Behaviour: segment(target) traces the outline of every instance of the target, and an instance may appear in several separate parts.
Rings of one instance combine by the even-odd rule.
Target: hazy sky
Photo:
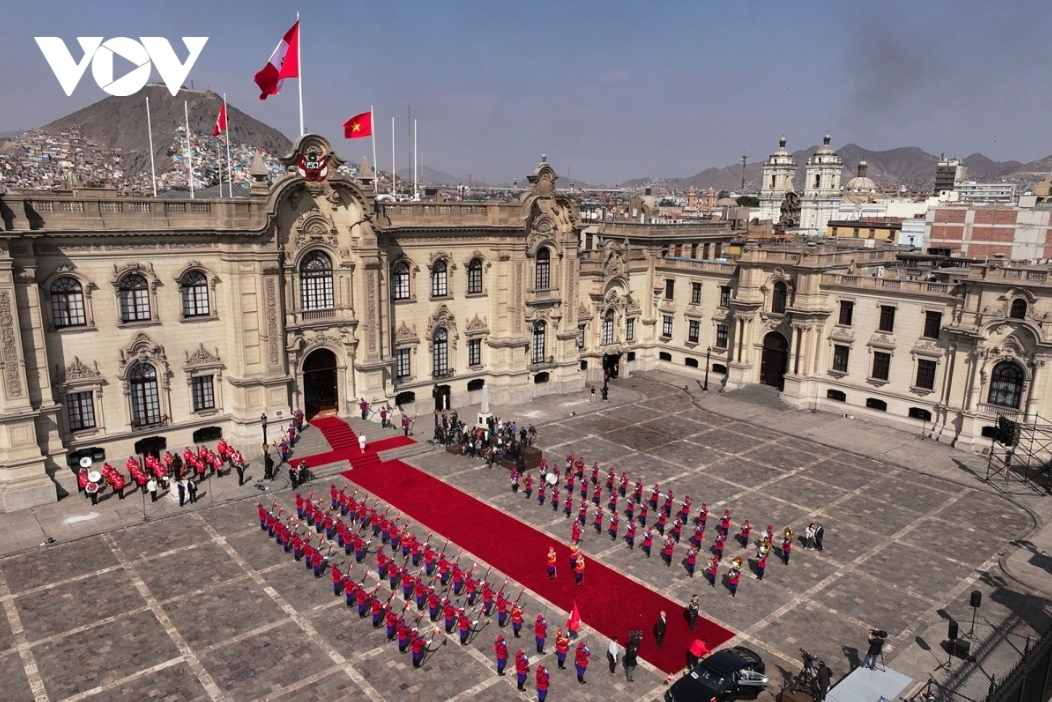
[[[558,172],[595,185],[646,176],[689,176],[707,167],[733,164],[746,149],[751,160],[761,160],[785,133],[791,150],[817,143],[828,129],[836,146],[852,142],[874,150],[914,145],[931,152],[963,156],[979,151],[995,159],[1028,161],[1052,153],[1052,90],[1049,85],[1052,17],[1045,2],[777,2],[773,1],[705,2],[536,1],[532,2],[352,2],[302,3],[304,93],[307,129],[327,135],[344,158],[358,159],[370,149],[365,141],[345,142],[339,126],[347,117],[376,105],[379,166],[390,169],[390,119],[396,117],[399,167],[407,165],[406,106],[419,121],[419,154],[429,167],[493,183],[530,173],[544,152]],[[296,4],[271,0],[28,2],[2,0],[0,18],[0,131],[36,127],[105,97],[87,72],[71,98],[64,94],[32,37],[59,35],[79,58],[76,36],[165,36],[184,57],[181,35],[211,37],[190,75],[195,87],[226,92],[229,102],[294,138],[298,132],[296,85],[288,81],[281,95],[261,102],[252,79],[295,18]]]

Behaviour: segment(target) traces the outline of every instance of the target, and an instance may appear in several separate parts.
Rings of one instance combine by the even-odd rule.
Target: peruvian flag
[[[227,119],[226,106],[224,103],[221,107],[215,124],[212,131],[212,136],[217,136],[226,132],[227,128]]]
[[[298,20],[284,35],[264,68],[255,74],[254,81],[259,87],[261,91],[260,99],[265,100],[268,95],[277,95],[285,78],[299,78],[298,54],[299,32],[299,22]]]
[[[573,607],[567,622],[567,628],[571,631],[575,632],[578,631],[580,625],[581,619],[576,601],[574,601]]]

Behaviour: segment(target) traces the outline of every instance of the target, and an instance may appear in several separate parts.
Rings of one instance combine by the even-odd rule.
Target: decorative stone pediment
[[[415,344],[420,342],[415,327],[410,328],[404,320],[397,330],[395,336],[395,344]]]
[[[203,366],[220,364],[221,360],[217,348],[215,354],[204,347],[203,343],[200,343],[198,348],[191,353],[188,351],[185,352],[187,366]]]
[[[593,315],[589,308],[585,305],[582,302],[579,306],[577,313],[578,320],[583,320],[592,319]]]
[[[623,276],[626,271],[626,266],[625,257],[621,251],[612,248],[606,260],[604,271],[604,276],[608,278],[618,276]]]
[[[161,364],[166,370],[168,366],[163,346],[156,344],[145,332],[139,332],[129,346],[125,349],[120,350],[120,366],[122,375],[126,368],[138,362],[153,362]]]
[[[883,333],[877,333],[872,336],[868,345],[875,348],[888,349],[894,349],[896,346],[896,341],[893,337]]]
[[[75,356],[74,361],[64,369],[57,363],[55,378],[57,384],[63,384],[75,381],[96,380],[102,377],[102,375],[98,368],[98,364],[96,360],[90,367],[82,362],[79,358]]]
[[[467,324],[465,328],[466,334],[470,335],[488,333],[488,325],[477,313]]]
[[[446,328],[452,338],[454,339],[458,338],[457,329],[454,315],[445,304],[442,304],[433,314],[428,320],[428,325],[426,333],[426,339],[431,340],[434,329],[440,326]]]
[[[154,267],[152,262],[144,264],[137,262],[133,262],[124,265],[114,264],[114,274],[111,281],[114,286],[118,285],[119,281],[126,275],[134,273],[142,275],[149,281],[151,288],[156,289],[159,281],[154,271]]]
[[[928,339],[920,339],[915,344],[912,350],[913,356],[920,356],[932,358],[937,358],[943,356],[943,351],[938,345],[936,341]]]
[[[315,209],[305,213],[298,218],[293,228],[295,233],[290,237],[290,249],[295,252],[310,244],[317,243],[325,244],[333,248],[337,248],[338,240],[337,229],[330,217]]]
[[[829,340],[836,342],[847,343],[849,344],[853,342],[855,338],[853,331],[850,328],[836,327],[829,336]]]

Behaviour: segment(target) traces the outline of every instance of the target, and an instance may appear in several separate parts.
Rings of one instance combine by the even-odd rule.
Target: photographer
[[[882,649],[887,633],[879,630],[870,630],[868,638],[869,646],[865,657],[861,665],[875,671],[877,658],[882,655]]]

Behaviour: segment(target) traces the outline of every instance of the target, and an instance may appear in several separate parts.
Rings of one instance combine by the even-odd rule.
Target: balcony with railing
[[[170,422],[170,418],[166,415],[155,416],[139,418],[134,418],[131,422],[131,429],[133,432],[142,431],[148,431],[157,428],[167,426]]]
[[[543,289],[527,289],[526,302],[527,305],[539,305],[552,304],[561,301],[559,289],[554,287]]]
[[[556,363],[554,356],[549,356],[545,357],[538,357],[532,358],[527,368],[532,371],[551,368],[555,367]]]
[[[286,311],[286,325],[292,327],[332,324],[337,321],[341,324],[357,325],[357,320],[351,316],[353,310],[348,306],[338,305],[334,307],[318,309]]]
[[[455,374],[455,370],[452,368],[445,368],[443,369],[434,369],[432,372],[432,378],[436,380],[441,379],[445,379],[453,377]]]

